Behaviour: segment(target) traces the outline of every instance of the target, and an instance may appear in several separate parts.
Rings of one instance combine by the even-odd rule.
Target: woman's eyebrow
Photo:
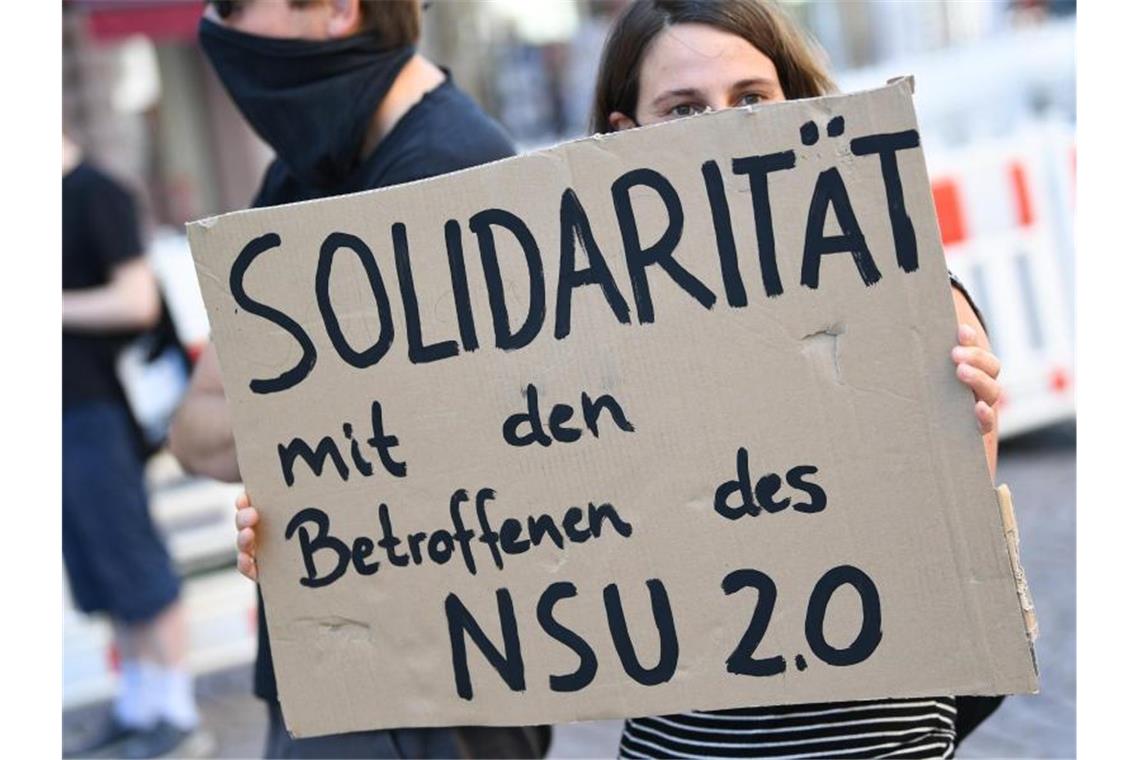
[[[656,106],[663,102],[673,98],[682,97],[687,97],[691,98],[700,97],[700,92],[694,88],[681,88],[667,91],[658,96],[651,102],[651,106]]]
[[[740,80],[735,83],[732,88],[733,92],[757,86],[771,87],[775,84],[772,79],[764,78],[750,78],[748,79]]]

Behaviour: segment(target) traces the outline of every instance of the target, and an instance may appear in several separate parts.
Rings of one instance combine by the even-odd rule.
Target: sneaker
[[[62,753],[65,758],[98,756],[110,753],[144,730],[121,722],[113,712],[109,712],[98,725],[65,742]]]
[[[149,729],[135,734],[126,741],[122,747],[122,757],[131,760],[140,760],[144,758],[160,758],[164,757],[197,758],[211,757],[215,749],[213,736],[200,727],[189,729],[181,729],[165,720],[160,720],[156,725]]]

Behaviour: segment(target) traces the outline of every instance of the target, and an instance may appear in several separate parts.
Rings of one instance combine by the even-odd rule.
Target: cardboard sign
[[[735,110],[578,142],[439,178],[373,192],[216,217],[191,224],[190,239],[219,355],[245,484],[260,512],[259,567],[284,717],[296,737],[382,727],[542,723],[754,705],[942,694],[993,694],[1035,691],[1035,665],[969,391],[954,378],[956,320],[907,81],[870,92]]]

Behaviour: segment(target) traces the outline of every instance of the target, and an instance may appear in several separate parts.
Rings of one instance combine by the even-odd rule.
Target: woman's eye
[[[693,104],[680,104],[671,108],[668,115],[682,117],[693,115],[697,113],[699,109]]]
[[[741,97],[739,101],[739,105],[753,105],[762,103],[764,99],[763,96],[757,93],[750,93]]]

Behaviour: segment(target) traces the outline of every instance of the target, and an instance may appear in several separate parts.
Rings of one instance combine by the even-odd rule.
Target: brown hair
[[[773,4],[762,0],[634,0],[615,21],[606,40],[599,69],[590,127],[593,132],[612,132],[608,114],[618,111],[632,117],[638,100],[640,67],[646,50],[661,31],[673,24],[692,23],[704,24],[743,38],[771,59],[775,65],[781,88],[788,99],[815,97],[834,92],[836,88],[824,68],[819,47]]]
[[[360,32],[376,34],[384,48],[393,48],[416,43],[420,37],[421,27],[421,0],[360,0]],[[206,0],[213,5],[223,19],[240,9],[246,0]],[[289,0],[289,4],[294,7],[301,7],[311,4],[315,0]]]

